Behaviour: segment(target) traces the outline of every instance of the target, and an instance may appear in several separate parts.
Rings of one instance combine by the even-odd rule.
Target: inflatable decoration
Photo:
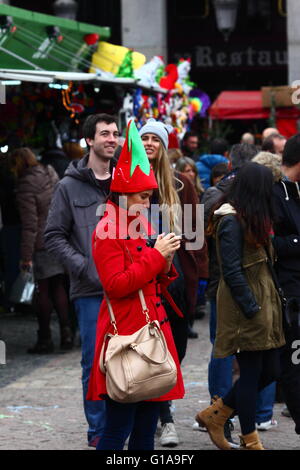
[[[124,59],[117,72],[116,77],[130,78],[134,78],[133,64],[133,60],[132,57],[133,51],[132,50],[128,50],[128,51],[125,55]]]
[[[134,73],[135,78],[139,80],[139,85],[144,86],[153,87],[158,85],[156,78],[158,71],[164,67],[164,63],[161,56],[154,56],[151,60],[138,69]]]
[[[97,51],[93,54],[92,59],[92,64],[89,71],[95,73],[99,69],[103,71],[112,73],[115,76],[118,72],[120,67],[123,62],[126,55],[130,50],[126,47],[114,45],[104,41],[100,41],[98,45]],[[146,58],[143,54],[134,51],[132,54],[132,65],[134,70],[140,68],[146,62]]]
[[[176,65],[174,64],[169,64],[165,67],[165,71],[166,75],[160,79],[159,85],[163,88],[170,90],[172,90],[175,88],[175,84],[178,79],[178,70]]]

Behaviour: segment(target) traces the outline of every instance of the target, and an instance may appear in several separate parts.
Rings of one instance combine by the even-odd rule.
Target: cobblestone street
[[[34,356],[26,354],[26,349],[35,341],[37,324],[33,316],[16,314],[0,315],[1,339],[5,341],[7,350],[7,365],[0,365],[0,424],[1,428],[0,441],[0,450],[15,450],[17,445],[17,450],[90,450],[86,444],[86,424],[82,406],[80,351],[79,346],[68,353],[56,353],[45,356]],[[215,449],[206,433],[192,430],[195,412],[206,406],[209,400],[207,388],[207,365],[211,347],[208,338],[208,314],[204,319],[194,322],[200,338],[189,340],[187,355],[183,363],[183,372],[186,389],[185,399],[174,402],[176,426],[180,439],[180,444],[176,449],[197,450],[206,450]],[[281,416],[282,404],[275,404],[274,417],[279,423],[278,428],[260,434],[266,449],[300,450],[300,438],[295,434],[293,420]],[[54,317],[52,323],[54,339],[58,351],[58,326]],[[239,424],[235,423],[234,439],[238,442]],[[155,448],[160,450],[158,430]]]

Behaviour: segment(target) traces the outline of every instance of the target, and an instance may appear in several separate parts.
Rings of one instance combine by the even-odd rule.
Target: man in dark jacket
[[[282,169],[285,176],[281,181],[275,184],[274,188],[276,215],[276,222],[274,226],[274,244],[277,256],[276,269],[279,283],[287,300],[284,322],[284,328],[286,340],[286,344],[282,349],[281,359],[282,371],[281,382],[285,401],[296,426],[295,431],[300,435],[300,133],[288,139],[283,152]]]
[[[92,402],[85,400],[94,353],[96,326],[99,310],[103,296],[103,292],[92,256],[91,245],[92,234],[99,220],[96,209],[105,202],[110,187],[114,153],[117,147],[119,134],[115,117],[105,114],[96,114],[88,117],[83,126],[83,134],[89,147],[89,154],[80,160],[71,162],[63,178],[57,186],[50,209],[45,234],[45,243],[48,251],[56,255],[68,270],[70,278],[70,296],[73,301],[77,315],[81,338],[82,350],[82,378],[85,414],[89,425],[88,434],[88,440],[89,446],[96,447],[104,426],[105,412],[105,401]]]

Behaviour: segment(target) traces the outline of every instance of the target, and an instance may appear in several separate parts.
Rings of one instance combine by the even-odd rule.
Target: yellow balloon
[[[92,59],[92,63],[89,72],[95,73],[97,68],[115,74],[117,74],[119,68],[122,63],[125,56],[129,49],[123,46],[114,45],[104,41],[100,41],[98,47],[97,51],[93,54]],[[145,64],[146,58],[143,54],[134,51],[132,55],[133,61],[133,68],[136,69]]]

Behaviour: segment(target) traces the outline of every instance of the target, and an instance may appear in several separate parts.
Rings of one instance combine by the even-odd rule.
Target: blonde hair
[[[158,157],[151,162],[159,188],[159,204],[164,206],[164,209],[168,210],[168,215],[170,219],[170,230],[179,233],[181,230],[181,202],[175,187],[175,181],[179,182],[181,186],[178,191],[183,190],[183,183],[175,177],[173,170],[170,165],[168,155],[162,143],[160,142]]]
[[[261,164],[271,169],[273,176],[274,181],[276,182],[280,180],[283,175],[281,170],[282,158],[280,155],[271,153],[272,152],[260,151],[251,161],[256,163]]]
[[[198,195],[199,196],[204,193],[204,189],[202,185],[199,177],[198,170],[195,163],[191,158],[187,157],[181,157],[181,158],[177,160],[175,169],[180,172],[184,172],[187,165],[191,166],[195,174],[195,180],[194,184],[196,191]]]

